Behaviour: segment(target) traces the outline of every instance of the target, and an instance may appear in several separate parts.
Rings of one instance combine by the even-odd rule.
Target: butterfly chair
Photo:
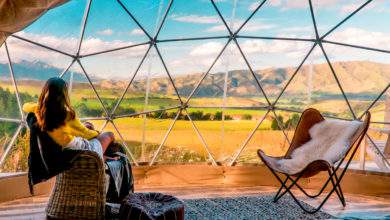
[[[346,205],[343,193],[341,188],[340,183],[360,144],[368,128],[370,120],[370,113],[366,111],[364,122],[358,127],[356,131],[350,139],[350,144],[345,154],[339,156],[341,157],[338,163],[332,164],[325,160],[316,160],[310,163],[303,169],[299,172],[291,174],[280,169],[276,166],[277,162],[283,159],[290,159],[292,152],[310,140],[309,129],[314,125],[324,120],[325,120],[318,110],[310,108],[304,111],[297,126],[292,142],[285,156],[281,157],[275,157],[267,156],[262,150],[258,150],[258,155],[264,163],[270,170],[276,178],[281,184],[281,185],[274,198],[274,202],[277,202],[281,197],[287,193],[290,194],[293,199],[305,212],[313,214],[314,213],[321,209],[321,208],[333,193],[336,192],[337,196],[344,207]],[[317,194],[312,195],[305,191],[297,182],[302,178],[308,178],[317,174],[322,171],[327,172],[329,176],[322,187]],[[294,185],[306,196],[310,198],[315,198],[321,195],[330,182],[331,188],[318,207],[310,209],[305,208],[302,204],[296,197],[291,190]],[[340,165],[346,160],[347,160],[343,169],[340,169]],[[285,176],[285,180],[282,180],[281,176]],[[290,179],[291,184],[287,184]],[[338,175],[337,171],[341,170]],[[351,156],[347,159],[347,155]]]

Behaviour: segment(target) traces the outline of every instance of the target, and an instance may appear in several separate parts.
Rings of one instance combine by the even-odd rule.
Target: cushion
[[[317,160],[327,161],[331,165],[332,165],[341,159],[346,153],[350,147],[352,138],[362,123],[358,121],[346,121],[331,119],[324,120],[312,126],[309,130],[310,140],[292,151],[289,158],[276,158],[265,155],[264,152],[260,151],[259,155],[273,170],[291,175],[299,173],[309,164]]]
[[[126,197],[121,206],[120,211],[120,219],[140,219],[144,220],[148,219],[153,220],[165,219],[180,220],[184,219],[184,203],[176,198],[172,196],[159,193],[152,192],[150,193],[133,193]]]

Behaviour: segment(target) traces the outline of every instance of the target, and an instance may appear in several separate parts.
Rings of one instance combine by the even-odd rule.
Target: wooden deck
[[[346,193],[347,206],[344,209],[340,204],[336,197],[331,197],[322,210],[338,218],[350,218],[373,219],[383,219],[390,218],[390,195],[380,197],[366,196]],[[261,186],[253,187],[229,187],[215,185],[217,186],[197,186],[175,187],[146,187],[142,188],[138,187],[135,191],[140,192],[145,192],[152,191],[170,194],[182,199],[189,198],[205,198],[226,197],[230,197],[246,195],[256,195],[260,192],[275,192],[276,188],[274,187]],[[44,209],[48,200],[48,195],[32,197],[1,203],[0,204],[0,219],[44,219],[45,217]],[[308,200],[308,203],[315,205],[316,201],[312,200]]]

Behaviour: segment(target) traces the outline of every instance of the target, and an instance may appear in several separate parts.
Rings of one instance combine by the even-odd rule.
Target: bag
[[[112,143],[107,149],[104,156],[115,157],[119,157],[119,160],[106,160],[107,167],[106,172],[110,177],[108,189],[106,197],[106,201],[110,203],[119,203],[129,194],[134,192],[134,187],[132,171],[130,162],[128,158],[124,153],[124,147],[118,143]]]

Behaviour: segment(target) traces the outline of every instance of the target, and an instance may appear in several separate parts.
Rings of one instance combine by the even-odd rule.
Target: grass
[[[207,121],[194,121],[210,151],[218,161],[228,162],[239,150],[255,127],[259,119],[267,112],[263,110],[233,109],[225,109],[225,114],[233,116],[249,114],[253,116],[253,120]],[[150,161],[155,151],[160,145],[173,121],[172,119],[153,119],[149,118],[145,120],[141,117],[116,119],[115,123],[138,161]],[[200,138],[189,121],[177,120],[170,134],[161,148],[161,153],[156,161],[175,162],[194,162],[208,161],[208,155]],[[239,162],[257,162],[256,149],[262,149],[268,154],[279,156],[286,152],[288,145],[282,132],[278,130],[270,130],[273,114],[269,114],[248,143],[238,159]],[[305,100],[287,98],[279,99],[278,106],[283,108],[303,110],[308,107],[313,107],[332,115],[351,118],[348,107],[343,99],[317,99],[310,105],[305,105]],[[79,85],[74,87],[71,96],[73,105],[84,103],[90,108],[101,108],[100,104],[95,95],[88,85]],[[221,108],[204,108],[200,106],[218,106],[223,104],[221,98],[194,97],[190,102],[190,106],[199,106],[199,108],[189,108],[188,112],[199,111],[213,114],[217,111],[221,111]],[[147,110],[154,110],[180,105],[176,96],[163,96],[156,94],[151,94]],[[139,112],[144,110],[145,100],[142,94],[129,94],[125,96],[120,106],[125,109],[132,108]],[[227,106],[264,106],[265,100],[257,97],[229,97],[226,102]],[[103,101],[109,108],[117,102],[123,91],[116,89],[98,89],[99,94]],[[384,103],[381,99],[371,110],[373,121],[384,121]],[[20,91],[36,95],[40,93],[41,85],[36,83],[32,85],[24,83],[18,86]],[[363,112],[370,103],[362,100],[351,100],[352,107],[359,113]],[[278,110],[277,114],[282,115],[285,122],[293,113]],[[0,87],[5,87],[13,91],[13,86],[0,83]],[[103,121],[95,121],[94,125],[98,128],[102,126]],[[109,125],[105,130],[116,131],[113,127]],[[289,130],[288,135],[292,138],[293,132]],[[382,140],[382,136],[373,135]]]
[[[211,152],[218,161],[227,161],[233,156],[243,143],[250,133],[256,127],[256,121],[251,121],[225,121],[223,130],[221,121],[194,121],[197,127],[204,138]],[[149,152],[162,142],[163,138],[172,122],[170,119],[159,120],[153,119],[146,119],[145,128],[145,134],[143,134],[144,118],[126,118],[115,120],[115,123],[126,141],[130,144],[131,149],[139,149],[134,151],[137,152],[143,147],[145,152]],[[206,160],[207,153],[200,139],[189,121],[177,121],[162,148],[162,155],[175,149],[192,153]],[[261,148],[267,152],[276,155],[280,155],[285,152],[287,144],[281,131],[277,131],[269,130],[271,121],[265,120],[256,132],[243,154],[244,155],[248,154],[256,156],[253,153],[256,149]],[[141,154],[137,154],[139,160],[150,160],[152,155],[149,154],[141,159]],[[101,121],[94,122],[97,127],[101,127],[102,123]],[[106,130],[115,132],[112,126],[108,126]],[[145,144],[142,146],[143,136]]]

